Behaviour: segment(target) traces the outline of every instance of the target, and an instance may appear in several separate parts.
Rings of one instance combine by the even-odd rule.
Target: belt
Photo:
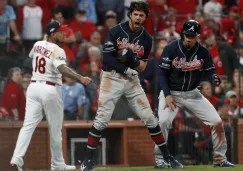
[[[192,87],[194,88],[189,88],[188,90],[174,89],[170,89],[171,91],[175,91],[186,92],[196,89],[198,87]]]
[[[116,70],[115,69],[107,67],[102,67],[103,72],[104,71],[111,72],[112,70]]]
[[[45,84],[53,86],[57,86],[55,85],[57,84],[49,81],[42,81],[40,82],[45,82]],[[34,82],[38,82],[35,80],[31,80],[31,82],[36,83]]]

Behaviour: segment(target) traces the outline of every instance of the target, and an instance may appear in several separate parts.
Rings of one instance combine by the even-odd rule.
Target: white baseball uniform
[[[26,109],[25,118],[23,126],[20,131],[17,142],[11,162],[16,164],[22,167],[24,163],[23,158],[29,145],[32,135],[36,127],[41,121],[44,115],[44,113],[46,117],[48,122],[50,137],[51,153],[51,165],[52,169],[62,168],[66,166],[63,158],[62,149],[62,140],[61,133],[63,118],[63,107],[61,86],[62,82],[61,78],[61,74],[58,70],[57,67],[62,64],[66,64],[66,56],[64,50],[57,45],[46,41],[37,41],[34,45],[29,55],[30,58],[33,58],[32,62],[33,70],[33,75],[31,79],[31,83],[27,90],[26,105]]]

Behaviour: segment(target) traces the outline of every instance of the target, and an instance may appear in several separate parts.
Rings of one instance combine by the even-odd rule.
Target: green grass
[[[236,165],[236,167],[232,168],[215,168],[211,165],[209,166],[184,166],[184,168],[182,169],[176,169],[176,171],[213,171],[243,171],[243,165]],[[104,168],[106,167],[95,168],[94,171],[160,171],[158,170],[164,171],[168,171],[168,170],[172,171],[175,170],[170,168],[164,169],[155,169],[151,166],[152,167],[123,167],[125,168],[119,167],[110,167]],[[76,169],[78,170],[72,170],[75,171],[80,171],[80,169]],[[29,171],[31,170],[27,170],[25,171]],[[41,171],[43,171],[42,169]]]

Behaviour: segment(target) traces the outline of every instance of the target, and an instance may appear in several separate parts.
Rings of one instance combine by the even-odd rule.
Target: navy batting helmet
[[[200,35],[200,27],[201,27],[199,23],[200,22],[198,22],[195,20],[189,20],[185,22],[181,31],[181,36],[182,34],[191,35]]]

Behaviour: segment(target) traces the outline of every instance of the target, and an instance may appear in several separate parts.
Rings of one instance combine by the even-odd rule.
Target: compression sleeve
[[[169,78],[168,73],[169,75],[168,71],[164,70],[161,69],[159,73],[160,88],[163,90],[165,98],[166,97],[169,95],[171,95],[170,90],[168,84],[168,76]]]

